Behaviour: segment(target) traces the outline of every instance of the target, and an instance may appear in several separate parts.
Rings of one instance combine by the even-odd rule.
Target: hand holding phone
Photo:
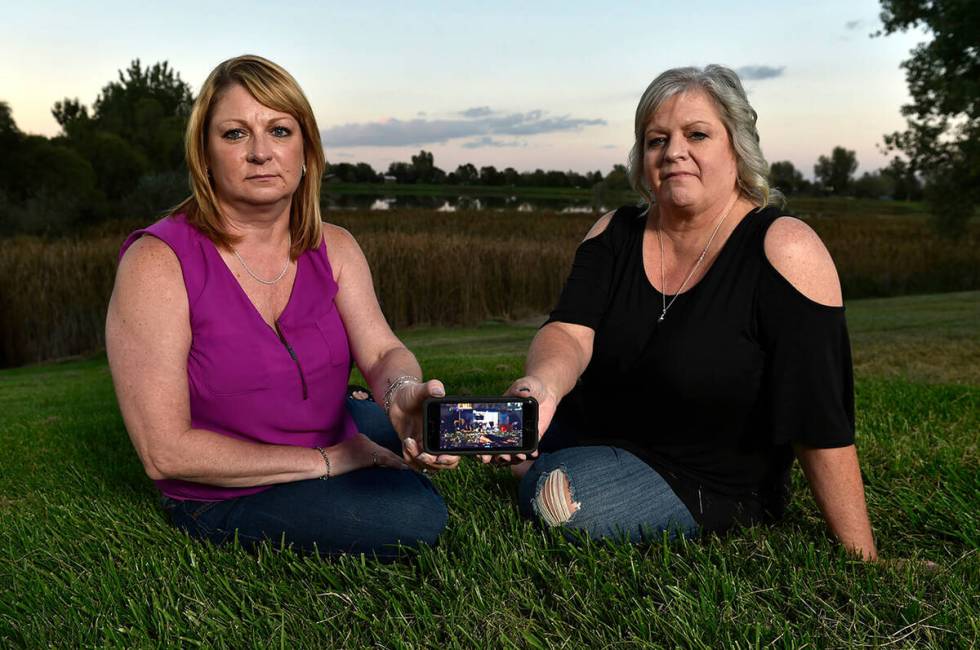
[[[393,393],[390,406],[389,417],[403,443],[403,458],[412,467],[423,472],[452,469],[458,465],[459,457],[450,455],[431,455],[424,452],[422,442],[425,412],[424,404],[427,399],[444,395],[445,390],[440,380],[430,380],[422,383],[410,383]]]
[[[489,455],[530,453],[536,449],[538,438],[538,403],[533,397],[446,397],[426,400],[423,421],[423,450],[431,454],[460,455]]]

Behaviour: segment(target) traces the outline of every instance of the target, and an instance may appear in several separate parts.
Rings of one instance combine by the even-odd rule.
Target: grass
[[[440,545],[391,566],[354,556],[327,562],[264,546],[257,554],[190,541],[167,526],[124,431],[103,357],[0,371],[0,646],[386,647],[596,647],[975,647],[979,636],[980,504],[980,392],[975,369],[980,340],[980,292],[849,302],[857,375],[858,439],[873,524],[883,557],[934,560],[942,568],[932,575],[914,563],[866,565],[849,559],[825,537],[819,516],[797,470],[793,477],[797,493],[786,520],[776,527],[748,529],[728,538],[637,547],[613,544],[577,546],[519,520],[514,505],[515,485],[506,472],[469,464],[435,479],[449,506],[451,521]],[[430,375],[442,378],[453,391],[498,392],[519,374],[534,324],[489,323],[470,328],[415,328],[399,332]]]

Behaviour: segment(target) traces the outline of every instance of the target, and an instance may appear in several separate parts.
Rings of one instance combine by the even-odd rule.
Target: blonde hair
[[[741,194],[761,206],[784,204],[782,193],[769,186],[768,177],[769,168],[761,150],[759,134],[756,128],[757,114],[748,102],[746,94],[737,74],[727,67],[712,64],[702,69],[694,67],[675,68],[666,71],[653,80],[641,97],[635,113],[635,141],[629,155],[628,166],[630,182],[633,188],[651,203],[655,202],[651,189],[647,186],[644,171],[645,130],[650,120],[664,102],[675,95],[694,90],[705,92],[714,102],[731,141],[735,155],[737,171],[736,184]]]
[[[271,61],[255,55],[243,55],[223,61],[214,69],[205,81],[191,111],[185,135],[185,156],[189,172],[192,195],[172,210],[171,214],[184,213],[188,222],[216,243],[230,247],[237,238],[227,232],[209,176],[207,160],[207,129],[214,106],[228,87],[237,84],[242,86],[260,103],[274,110],[290,114],[299,124],[303,139],[305,172],[292,199],[289,228],[292,240],[291,255],[294,259],[305,251],[319,248],[322,235],[322,222],[320,208],[321,179],[326,164],[318,128],[311,106],[297,82],[286,70]]]

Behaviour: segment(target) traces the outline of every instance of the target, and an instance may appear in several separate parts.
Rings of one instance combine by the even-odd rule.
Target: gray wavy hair
[[[692,67],[675,68],[666,71],[654,79],[642,95],[635,113],[635,141],[629,155],[628,167],[631,186],[652,204],[656,201],[650,188],[646,183],[644,168],[645,130],[650,120],[664,102],[675,95],[692,90],[701,90],[714,100],[732,143],[735,154],[737,170],[737,186],[743,195],[762,206],[783,204],[784,198],[779,191],[768,185],[768,165],[762,153],[756,127],[757,113],[751,106],[738,76],[732,69],[712,63],[703,69]]]

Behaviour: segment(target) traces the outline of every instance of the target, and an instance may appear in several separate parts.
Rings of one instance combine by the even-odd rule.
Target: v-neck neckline
[[[242,286],[237,277],[221,255],[216,245],[209,239],[211,250],[227,274],[228,278],[235,285],[240,297],[248,306],[257,319],[279,338],[277,326],[289,310],[296,292],[296,286],[300,278],[300,271],[302,254],[296,260],[296,269],[294,274],[293,281],[287,301],[282,310],[271,324],[265,320],[261,313]]]

